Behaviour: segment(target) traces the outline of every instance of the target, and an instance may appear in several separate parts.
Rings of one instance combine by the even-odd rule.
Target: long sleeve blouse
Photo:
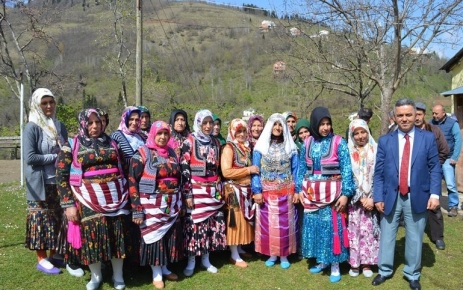
[[[222,175],[227,179],[232,180],[237,183],[241,185],[249,185],[251,181],[250,167],[251,163],[250,156],[245,156],[237,152],[237,150],[232,147],[233,145],[228,144],[223,147],[223,150],[221,156],[221,165]],[[238,162],[234,162],[235,158],[239,158]],[[249,155],[251,154],[247,152]],[[240,162],[240,164],[237,163]]]

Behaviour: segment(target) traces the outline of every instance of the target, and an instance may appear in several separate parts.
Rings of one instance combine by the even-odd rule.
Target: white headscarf
[[[271,115],[266,123],[262,133],[257,142],[254,148],[254,150],[259,152],[264,155],[268,153],[271,141],[272,130],[275,123],[278,122],[282,125],[283,129],[283,140],[285,148],[285,152],[290,156],[297,154],[297,147],[292,138],[287,126],[285,117],[281,113],[276,113]]]
[[[351,159],[352,170],[359,187],[365,194],[369,195],[373,184],[373,177],[376,158],[377,144],[374,139],[370,134],[369,128],[367,124],[364,120],[360,119],[355,119],[349,124],[348,145],[349,151]],[[362,151],[360,151],[358,146],[357,146],[353,137],[354,130],[358,128],[362,128],[369,134],[368,143],[364,146]]]
[[[205,135],[202,131],[201,127],[203,120],[207,117],[211,117],[211,119],[213,118],[212,114],[209,110],[205,109],[202,109],[196,113],[194,120],[193,129],[194,133],[193,134],[198,140],[204,143],[208,143],[211,139],[210,135]],[[211,133],[212,135],[212,130]]]
[[[56,111],[56,106],[52,117],[46,117],[40,105],[43,97],[52,97],[55,101],[55,98],[51,91],[45,88],[38,88],[33,92],[31,99],[31,107],[29,117],[29,122],[34,123],[40,127],[48,138],[53,142],[53,146],[60,145],[58,133],[56,127],[56,121],[55,117]]]

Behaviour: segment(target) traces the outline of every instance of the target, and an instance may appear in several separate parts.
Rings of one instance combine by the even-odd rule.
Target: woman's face
[[[56,103],[53,97],[49,96],[43,96],[41,100],[40,106],[45,116],[49,118],[53,117],[56,107]]]
[[[87,124],[87,128],[88,132],[90,138],[97,138],[101,135],[102,131],[102,122],[100,121],[95,113],[91,113],[93,114],[90,114]]]
[[[235,139],[240,143],[244,143],[246,141],[247,133],[247,129],[244,127],[240,127],[235,133]]]
[[[293,132],[295,129],[296,123],[296,119],[294,117],[290,116],[289,118],[288,116],[286,123],[287,121],[287,125],[290,132]]]
[[[212,131],[213,136],[218,136],[220,132],[221,127],[220,122],[221,121],[217,120],[215,122],[214,120],[213,127],[213,133]]]
[[[327,136],[331,133],[331,127],[332,129],[331,123],[329,119],[330,118],[324,118],[320,121],[319,128],[319,133],[322,137],[326,137]]]
[[[272,135],[277,136],[277,137],[282,135],[283,133],[283,128],[281,123],[277,122],[275,122],[272,128]]]
[[[367,131],[363,128],[356,128],[353,133],[353,137],[354,141],[357,146],[361,147],[365,146],[368,142],[369,138],[369,135]]]
[[[209,135],[212,133],[213,125],[214,127],[212,117],[208,116],[209,117],[204,118],[201,124],[201,130],[203,133],[204,134],[208,136]]]
[[[182,114],[178,114],[175,116],[174,125],[174,129],[175,131],[180,133],[184,131],[186,127],[186,121],[183,115]]]
[[[166,145],[169,139],[169,135],[167,130],[161,130],[159,131],[158,131],[155,137],[155,141],[156,145],[161,146],[161,147]]]
[[[136,112],[132,112],[129,117],[128,126],[129,131],[134,132],[136,132],[138,129],[140,125],[140,118],[138,113]]]
[[[101,116],[100,117],[102,124],[102,128],[106,128],[107,126],[107,121],[106,116],[103,115]]]
[[[258,139],[260,136],[263,130],[263,127],[261,122],[259,121],[261,120],[254,120],[251,127],[251,134],[254,139]]]
[[[142,130],[146,130],[149,127],[150,123],[150,117],[148,113],[144,112],[141,114],[140,121],[140,127]]]
[[[309,135],[310,137],[310,133],[308,128],[304,127],[303,127],[301,128],[300,128],[298,132],[298,136],[301,141],[304,141]]]

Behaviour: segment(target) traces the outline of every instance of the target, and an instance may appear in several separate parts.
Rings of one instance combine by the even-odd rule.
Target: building
[[[451,97],[451,103],[452,105],[450,113],[454,113],[458,120],[460,128],[461,130],[463,127],[463,48],[454,55],[454,56],[441,67],[440,70],[444,70],[448,73],[452,73],[452,79],[451,90],[442,93],[440,94],[446,97]],[[463,171],[463,147],[459,160],[456,166],[456,173],[457,187],[458,191],[463,191],[463,174],[461,174]],[[462,129],[461,131],[463,136]]]
[[[279,74],[284,74],[286,69],[286,63],[282,61],[277,61],[273,66],[273,73],[278,75]]]

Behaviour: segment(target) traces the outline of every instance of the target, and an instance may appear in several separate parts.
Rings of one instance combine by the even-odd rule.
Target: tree
[[[54,83],[53,79],[61,79],[54,71],[54,67],[49,67],[41,48],[53,46],[58,47],[51,36],[47,32],[46,28],[50,20],[59,11],[54,11],[45,3],[38,5],[30,4],[26,6],[23,1],[2,1],[0,5],[0,77],[4,78],[11,92],[19,99],[20,97],[20,85],[24,81],[25,89],[25,94],[30,96],[35,88],[46,85],[50,86]],[[11,2],[13,2],[15,8],[11,8]],[[25,108],[27,109],[27,102],[25,102]],[[60,83],[55,81],[55,84]]]
[[[463,15],[463,0],[377,0],[373,1],[353,0],[314,0],[307,4],[313,23],[328,25],[329,29],[320,30],[319,26],[308,26],[305,38],[293,38],[290,56],[294,58],[296,63],[295,75],[307,82],[318,82],[326,89],[340,92],[356,96],[360,107],[376,86],[381,94],[382,133],[386,132],[388,123],[387,113],[391,110],[392,97],[405,77],[430,49],[440,45],[456,44],[460,39]],[[299,53],[302,48],[305,54]]]

